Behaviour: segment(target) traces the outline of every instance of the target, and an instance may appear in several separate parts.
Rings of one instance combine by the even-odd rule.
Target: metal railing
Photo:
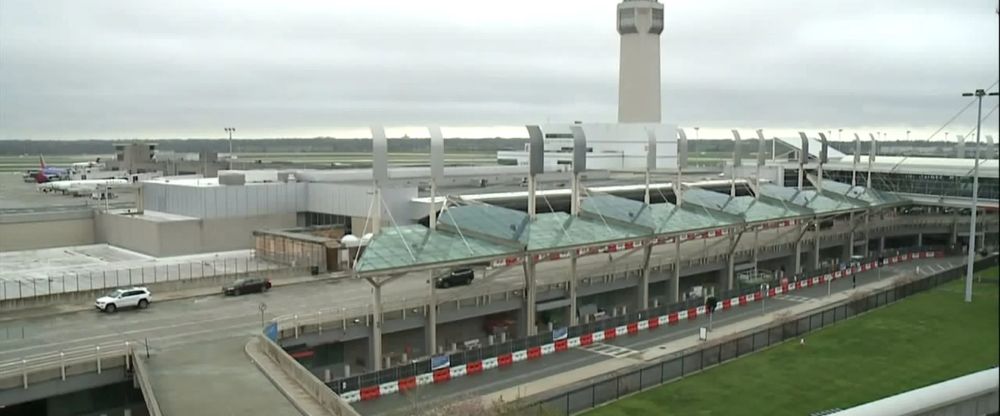
[[[938,286],[963,276],[964,267],[957,267],[938,274],[878,291],[862,298],[851,299],[845,303],[799,318],[776,323],[763,329],[736,335],[730,339],[709,343],[704,346],[670,355],[656,362],[637,369],[633,368],[593,378],[587,381],[587,385],[558,392],[521,399],[525,407],[517,414],[547,416],[575,414],[621,398],[625,396],[683,378],[723,363],[761,350],[801,336]],[[976,261],[976,269],[996,264],[996,257]]]
[[[129,369],[131,364],[130,357],[137,343],[133,341],[123,340],[103,344],[72,347],[59,351],[25,356],[17,359],[0,362],[0,389],[16,387],[28,388],[30,384],[58,378],[64,380],[69,376],[85,373],[95,373],[100,374],[110,368],[124,366]]]
[[[4,300],[25,299],[40,296],[109,289],[130,286],[153,284],[164,282],[202,279],[207,277],[238,276],[258,274],[264,272],[289,269],[288,266],[272,263],[253,257],[232,257],[193,262],[170,264],[144,264],[112,270],[69,270],[40,277],[26,277],[16,272],[7,272],[0,276],[0,301]]]

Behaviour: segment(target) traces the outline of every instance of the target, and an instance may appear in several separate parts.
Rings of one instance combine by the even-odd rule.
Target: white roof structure
[[[926,175],[970,176],[974,168],[975,159],[889,156],[877,156],[872,166],[872,172]],[[983,178],[998,178],[1000,174],[1000,161],[993,159],[980,160],[979,175]],[[853,163],[853,156],[845,156],[835,161],[831,155],[830,161],[823,167],[828,170],[845,171],[851,171]],[[859,172],[868,170],[867,155],[863,155],[857,166]]]
[[[810,157],[817,159],[819,158],[822,145],[821,141],[813,138],[808,138],[809,148],[808,152]],[[778,141],[797,150],[801,150],[801,139],[797,137],[795,138],[787,138],[777,137]],[[832,161],[833,160],[847,156],[847,155],[835,149],[831,146],[828,146],[828,159]]]

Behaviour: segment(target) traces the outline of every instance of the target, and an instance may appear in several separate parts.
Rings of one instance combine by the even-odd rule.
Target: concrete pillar
[[[884,252],[885,250],[885,242],[886,240],[884,236],[879,238],[879,243],[878,250],[880,254]]]
[[[916,245],[919,247],[923,246],[923,233],[918,233],[917,236],[917,241]]]
[[[523,264],[525,280],[525,306],[525,320],[524,324],[525,330],[525,336],[532,336],[537,334],[536,319],[536,310],[537,306],[536,301],[535,266],[534,256],[529,254]]]
[[[680,259],[681,245],[680,236],[675,236],[675,248],[674,265],[673,276],[668,285],[668,303],[676,303],[680,301],[679,284],[681,274],[680,265],[681,257]]]
[[[730,232],[729,237],[729,241],[727,261],[726,267],[724,271],[725,275],[725,280],[723,285],[720,286],[726,290],[732,290],[734,286],[735,272],[735,259],[734,252],[736,247],[735,240],[736,237],[734,233]]]
[[[382,360],[382,318],[383,320],[382,312],[381,289],[380,285],[372,285],[373,289],[373,313],[370,337],[370,351],[369,362],[371,363],[373,371],[381,370]]]
[[[569,315],[570,313],[569,321],[571,326],[578,324],[578,317],[577,294],[578,282],[577,269],[578,257],[575,248],[571,254],[570,261],[569,299],[570,300]]]
[[[812,266],[813,270],[817,270],[820,266],[821,258],[820,254],[821,248],[819,225],[817,224],[815,232],[814,242],[813,247]]]
[[[801,238],[796,241],[794,249],[794,256],[793,254],[794,262],[794,266],[791,272],[792,275],[798,274],[802,272],[801,258],[802,248],[802,240]]]
[[[870,210],[865,211],[865,234],[864,253],[865,257],[870,256],[871,251],[870,248],[871,233],[870,232]]]
[[[651,251],[653,246],[651,241],[646,241],[642,249],[643,251],[643,258],[642,269],[638,286],[638,304],[640,310],[648,309],[649,305],[649,288]]]
[[[425,342],[427,354],[432,354],[437,350],[436,336],[437,308],[438,304],[436,296],[435,272],[432,270],[428,272],[428,279],[430,295],[427,307],[427,316],[425,328]]]

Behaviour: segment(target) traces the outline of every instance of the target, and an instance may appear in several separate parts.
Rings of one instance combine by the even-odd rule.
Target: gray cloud
[[[241,134],[258,137],[332,135],[373,123],[397,125],[514,126],[529,122],[582,120],[612,121],[616,118],[618,41],[614,26],[614,1],[516,1],[483,3],[452,0],[378,3],[360,2],[203,2],[188,0],[165,2],[41,0],[13,0],[0,3],[0,139],[95,138],[218,136],[223,125],[237,125]],[[713,2],[668,2],[661,50],[665,121],[725,130],[731,127],[910,129],[929,133],[967,102],[957,94],[998,80],[997,18],[993,3],[981,0],[907,0],[814,2],[721,0]],[[970,112],[951,129],[963,133],[975,120]],[[995,135],[996,116],[989,124]]]

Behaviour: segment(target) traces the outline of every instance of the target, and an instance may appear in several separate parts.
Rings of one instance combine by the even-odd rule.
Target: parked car
[[[270,289],[272,285],[268,279],[258,278],[243,278],[235,281],[230,285],[223,287],[223,291],[224,295],[230,295],[237,296],[246,293],[264,292]]]
[[[464,268],[462,269],[455,269],[448,275],[437,280],[436,285],[437,288],[448,288],[453,286],[470,285],[474,278],[474,273],[472,269],[468,268]]]
[[[147,288],[143,287],[131,287],[133,288],[118,289],[109,293],[105,296],[98,298],[95,303],[95,307],[103,312],[114,313],[120,308],[128,308],[135,307],[142,309],[148,307],[151,301],[151,294]]]

